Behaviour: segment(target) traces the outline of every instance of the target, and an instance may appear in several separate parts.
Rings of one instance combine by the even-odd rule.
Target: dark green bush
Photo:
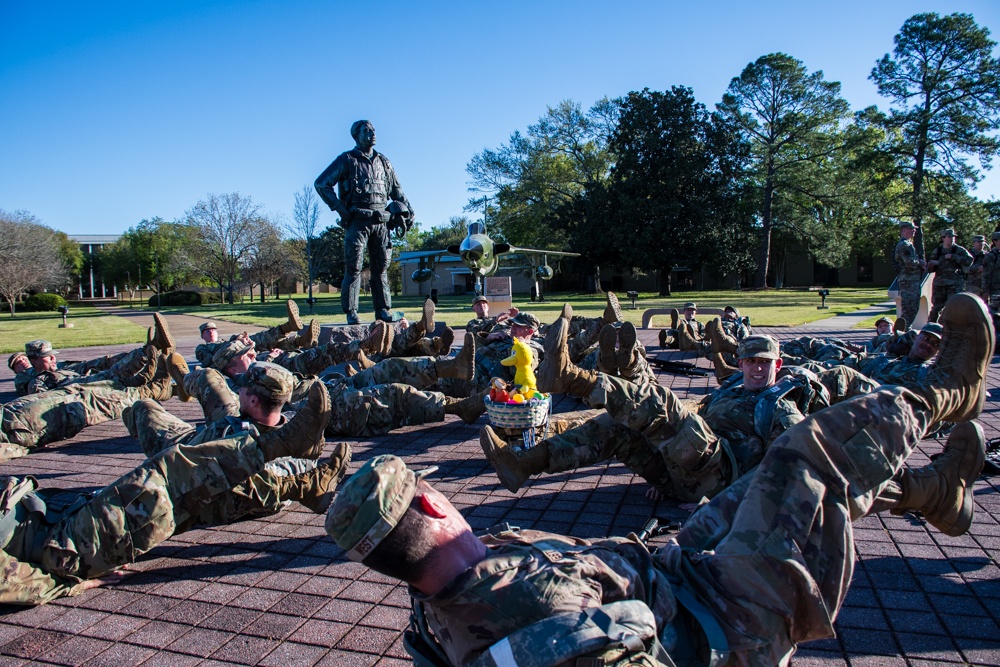
[[[155,307],[159,305],[164,307],[171,306],[194,306],[213,303],[220,303],[220,296],[216,293],[207,293],[185,290],[178,290],[171,292],[167,292],[160,295],[153,295],[148,300],[149,306]]]
[[[58,307],[67,305],[67,301],[58,294],[44,293],[38,293],[29,297],[21,304],[17,306],[17,310],[24,312],[33,312],[56,311]]]

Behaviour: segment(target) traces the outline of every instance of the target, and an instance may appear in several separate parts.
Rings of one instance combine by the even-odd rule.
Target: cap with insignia
[[[932,335],[936,337],[940,340],[943,335],[943,327],[941,324],[934,322],[930,322],[921,327],[921,333],[926,333]]]
[[[15,362],[20,358],[27,360],[27,355],[23,352],[18,352],[11,355],[8,359],[8,366],[13,372]]]
[[[253,342],[245,343],[237,338],[226,342],[216,351],[212,358],[211,366],[223,372],[234,359],[246,353],[254,347]]]
[[[34,340],[25,344],[25,354],[30,358],[39,358],[56,355],[57,351],[53,349],[52,344],[46,340]]]
[[[486,297],[482,295],[478,295],[473,301],[473,305],[477,303],[483,302],[488,304],[490,302],[489,301]]]
[[[683,308],[684,310],[691,309],[697,310],[697,306],[695,302],[688,302],[684,304]]]
[[[336,497],[327,514],[325,525],[326,531],[340,547],[344,549],[351,560],[359,562],[364,560],[392,531],[405,513],[416,491],[417,482],[428,474],[436,470],[436,466],[415,472],[408,468],[402,459],[393,455],[381,455],[370,459],[341,486]]]
[[[948,237],[956,237],[956,234],[954,229],[949,228],[942,231],[940,235],[941,238]]]
[[[540,324],[539,320],[532,314],[524,312],[521,312],[509,321],[511,324],[531,328],[534,332],[538,331]]]
[[[244,373],[234,378],[234,384],[239,387],[252,387],[257,389],[260,393],[269,397],[274,400],[290,397],[295,381],[291,372],[284,368],[275,364],[267,362],[256,362]]]
[[[209,321],[201,324],[198,331],[203,334],[207,330],[213,329],[217,329],[217,325],[213,322]]]
[[[749,358],[780,359],[779,342],[771,336],[765,335],[753,335],[745,338],[740,342],[737,351],[737,357],[740,359]]]

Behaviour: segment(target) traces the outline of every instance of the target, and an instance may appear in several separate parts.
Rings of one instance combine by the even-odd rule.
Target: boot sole
[[[421,322],[424,324],[424,333],[429,334],[433,332],[435,328],[434,316],[436,308],[434,303],[431,299],[426,299],[423,305],[422,318]]]
[[[169,330],[169,327],[165,318],[162,314],[158,313],[153,314],[155,325],[154,330],[154,341],[156,337],[155,332],[158,332],[162,334],[162,339],[163,347],[161,351],[173,350],[175,347],[175,342]]]
[[[288,300],[286,303],[286,307],[289,317],[289,321],[295,325],[294,330],[301,330],[304,326],[303,322],[301,321],[297,304],[292,300]]]
[[[610,307],[616,322],[620,322],[624,320],[620,303],[616,294],[612,292],[608,292],[607,295],[608,306]]]
[[[610,324],[606,324],[601,330],[599,336],[599,361],[602,372],[614,374],[617,368],[617,357],[615,348],[618,338],[618,331]]]

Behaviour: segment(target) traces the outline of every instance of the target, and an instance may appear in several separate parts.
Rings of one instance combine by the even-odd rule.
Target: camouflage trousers
[[[325,433],[330,436],[368,437],[385,434],[397,428],[443,421],[445,414],[444,409],[447,399],[443,393],[421,391],[407,384],[393,383],[354,388],[349,380],[345,383],[328,384],[331,401],[332,414]]]
[[[60,364],[58,369],[72,371],[81,375],[85,375],[110,370],[114,365],[128,356],[137,353],[142,354],[142,347],[140,347],[129,352],[112,355],[107,355],[84,361],[78,362],[74,362],[64,365]]]
[[[952,279],[941,279],[935,278],[932,287],[932,308],[927,320],[933,322],[937,322],[941,311],[949,298],[955,294],[963,291],[965,281]]]
[[[85,427],[102,423],[119,417],[124,409],[145,395],[141,388],[127,388],[117,382],[106,381],[83,384],[77,384],[54,390],[26,396],[0,407],[0,462],[26,455],[30,449],[73,437]]]
[[[248,337],[254,342],[256,350],[264,350],[279,349],[285,351],[296,350],[295,340],[295,336],[283,333],[280,326],[272,327],[251,335]]]
[[[359,341],[352,341],[348,343],[332,341],[308,350],[293,350],[284,352],[270,361],[295,373],[306,375],[318,375],[327,368],[349,361],[357,359],[360,348]]]
[[[239,484],[198,513],[195,522],[202,525],[219,525],[232,522],[233,518],[266,516],[281,511],[286,502],[281,493],[280,478],[301,474],[315,468],[317,463],[313,460],[285,457],[266,463],[263,470]],[[206,424],[205,428],[199,429],[169,413],[163,406],[153,400],[145,399],[135,403],[123,417],[129,431],[139,442],[141,448],[148,458],[152,458],[176,445],[194,446],[227,439],[218,437],[219,426],[225,427],[226,421]]]
[[[583,414],[573,414],[565,424],[560,424],[559,415],[553,418],[555,434],[536,444],[546,450],[548,461],[546,473],[564,472],[615,458],[645,479],[663,494],[684,501],[695,501],[718,494],[733,478],[733,466],[726,452],[727,444],[716,436],[700,416],[687,410],[670,390],[656,384],[638,385],[601,373],[594,390],[587,400],[594,407],[604,407],[605,412],[585,420]]]
[[[242,517],[239,504],[225,502],[231,490],[261,471],[265,462],[261,451],[251,436],[245,433],[235,437],[194,446],[181,445],[168,448],[101,491],[85,505],[65,516],[49,530],[43,542],[39,562],[44,570],[58,576],[85,579],[99,577],[133,561],[175,533],[197,525],[234,521]]]
[[[903,278],[901,277],[897,279],[897,286],[901,302],[900,313],[906,322],[908,326],[912,326],[917,317],[919,309],[921,282],[921,278]]]
[[[583,357],[576,365],[583,370],[594,370],[616,376],[635,384],[657,384],[656,375],[647,360],[644,347],[637,342],[638,354],[634,356],[635,362],[625,369],[616,366],[612,368],[605,368],[600,362],[600,354],[598,346],[591,346]]]
[[[796,643],[833,636],[832,624],[847,592],[854,566],[852,521],[886,505],[878,501],[926,431],[930,416],[927,404],[914,393],[899,387],[890,387],[843,402],[812,415],[778,437],[765,454],[759,466],[694,513],[673,541],[653,556],[659,566],[673,574],[710,609],[729,639],[733,664],[785,664]]]

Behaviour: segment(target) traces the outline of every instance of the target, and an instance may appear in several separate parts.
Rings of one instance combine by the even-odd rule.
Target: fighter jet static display
[[[525,256],[532,264],[536,288],[540,280],[550,280],[556,271],[548,264],[548,258],[579,257],[579,253],[515,247],[509,244],[496,242],[488,236],[484,222],[475,221],[468,224],[468,234],[459,245],[451,245],[447,249],[411,253],[407,256],[420,259],[419,268],[410,275],[414,282],[426,282],[435,276],[434,269],[436,262],[442,257],[448,254],[459,256],[475,278],[475,288],[476,296],[482,294],[482,278],[493,275],[499,267],[499,256],[509,254],[517,254]]]

